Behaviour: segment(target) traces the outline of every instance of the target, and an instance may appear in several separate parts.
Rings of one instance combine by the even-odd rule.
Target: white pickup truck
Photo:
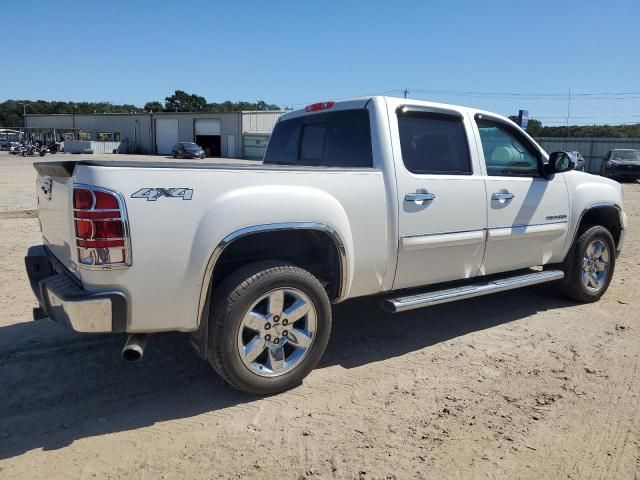
[[[298,385],[319,361],[330,337],[332,304],[356,297],[375,296],[392,313],[556,280],[558,289],[579,302],[597,301],[608,288],[623,241],[626,222],[619,183],[573,170],[572,154],[557,152],[549,155],[530,137],[506,117],[470,108],[397,98],[373,97],[315,104],[282,116],[274,130],[262,165],[217,165],[200,162],[89,161],[36,163],[39,218],[44,244],[30,248],[25,264],[40,307],[34,310],[34,318],[50,317],[78,332],[129,332],[123,358],[140,359],[147,334],[169,331],[189,332],[198,354],[235,388],[265,395]]]

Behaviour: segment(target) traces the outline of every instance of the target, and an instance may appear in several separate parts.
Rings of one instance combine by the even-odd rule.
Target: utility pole
[[[23,127],[27,128],[26,127],[26,104],[22,103],[24,104],[19,104],[23,106]]]
[[[571,94],[571,90],[569,87],[568,94],[567,112],[566,125],[566,133],[565,144],[565,148],[566,150],[568,146],[569,132],[569,126],[570,110]]]
[[[73,131],[73,135],[75,141],[76,139],[76,133],[75,114],[75,109],[78,108],[77,105],[74,104],[72,108],[72,113]]]
[[[404,94],[404,98],[406,99],[408,94],[409,93],[407,89],[404,89],[403,94]]]

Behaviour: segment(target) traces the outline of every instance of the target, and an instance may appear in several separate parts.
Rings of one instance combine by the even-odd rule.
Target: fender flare
[[[624,214],[621,206],[614,202],[606,201],[599,202],[594,202],[585,206],[578,217],[575,225],[571,239],[566,248],[565,258],[576,241],[579,230],[579,227],[584,217],[588,212],[598,208],[606,207],[609,208],[615,208],[618,213],[621,230],[620,238],[616,247],[616,253],[619,254],[622,244],[624,236],[625,224]]]
[[[326,233],[333,241],[338,252],[340,267],[340,274],[339,293],[338,298],[334,300],[334,303],[338,303],[346,298],[348,287],[349,271],[347,255],[346,249],[344,243],[339,234],[335,229],[325,224],[316,222],[289,222],[285,223],[277,223],[258,225],[243,228],[235,231],[226,236],[216,247],[210,256],[202,279],[197,314],[197,325],[200,327],[203,323],[203,315],[208,304],[211,279],[215,265],[225,249],[235,241],[243,237],[259,233],[268,232],[294,230],[313,230]]]

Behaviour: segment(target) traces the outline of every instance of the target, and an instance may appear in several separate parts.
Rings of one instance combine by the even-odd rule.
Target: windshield
[[[186,143],[183,143],[182,146],[186,148],[199,148],[199,146],[197,144],[190,142]]]
[[[618,151],[614,151],[612,155],[612,160],[623,160],[636,161],[640,161],[640,150],[620,150]]]

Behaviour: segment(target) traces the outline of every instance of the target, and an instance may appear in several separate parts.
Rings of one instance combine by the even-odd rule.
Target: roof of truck
[[[303,108],[287,112],[280,117],[279,121],[297,117],[299,116],[312,114],[334,109],[363,108],[371,101],[375,99],[382,99],[385,103],[396,105],[420,106],[443,109],[445,110],[450,109],[468,111],[500,118],[509,122],[514,123],[505,116],[497,113],[483,110],[467,106],[437,102],[425,100],[387,96],[363,96],[338,100],[326,100],[322,102],[313,103]],[[307,111],[308,108],[323,103],[331,103],[330,107],[320,109],[316,111]]]

